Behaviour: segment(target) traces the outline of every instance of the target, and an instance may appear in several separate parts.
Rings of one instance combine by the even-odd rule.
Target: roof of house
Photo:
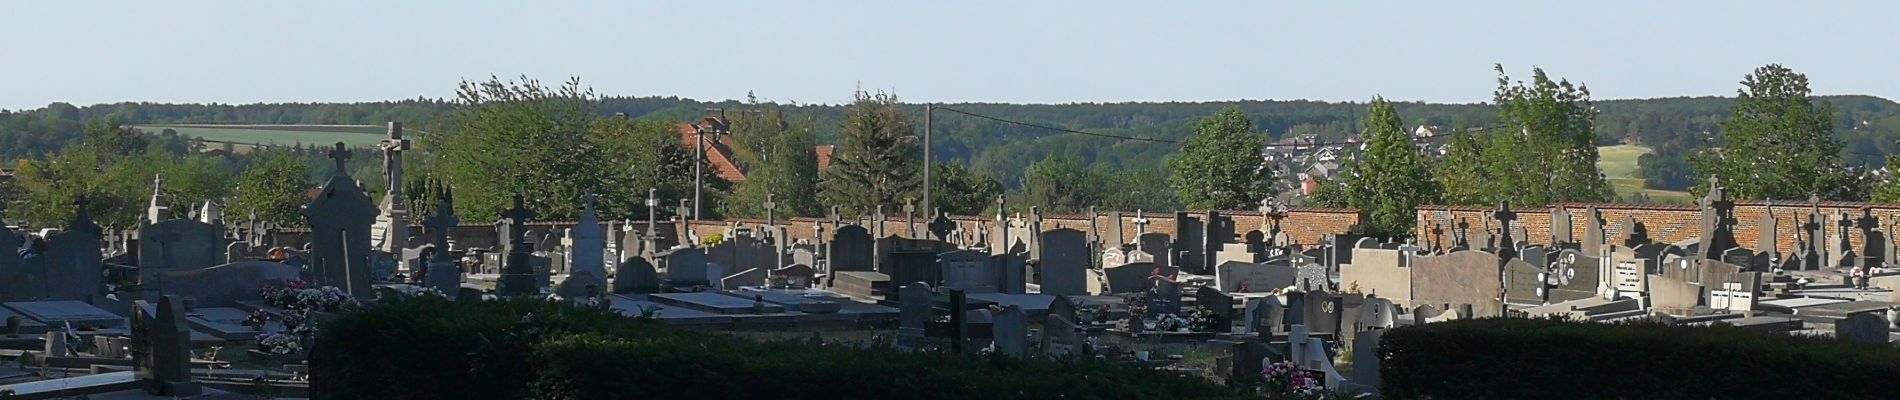
[[[701,136],[705,144],[707,164],[713,169],[713,174],[729,182],[736,183],[746,180],[746,173],[735,163],[735,141],[730,134],[708,134]],[[719,130],[723,123],[711,119],[701,120],[699,125],[681,123],[677,125],[677,130],[681,136],[681,143],[689,148],[693,147],[697,129],[704,127],[711,133]],[[829,167],[836,145],[817,145],[814,150],[816,154],[817,167],[821,171]]]

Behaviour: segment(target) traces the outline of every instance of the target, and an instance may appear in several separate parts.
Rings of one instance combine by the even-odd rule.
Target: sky
[[[1264,99],[1363,101],[1377,95],[1396,101],[1486,102],[1497,82],[1492,64],[1502,64],[1513,77],[1527,77],[1532,66],[1589,87],[1596,99],[1732,95],[1744,75],[1764,64],[1780,63],[1807,74],[1818,94],[1865,94],[1900,100],[1900,30],[1892,27],[1900,2],[1636,1],[1519,2],[1039,1],[738,1],[619,2],[353,1],[293,2],[263,1],[121,2],[63,0],[7,3],[0,11],[0,109],[38,108],[52,102],[89,104],[127,101],[223,103],[372,101],[452,97],[460,80],[529,77],[553,83],[577,76],[600,94],[620,96],[677,96],[705,100],[744,99],[750,90],[764,100],[835,104],[849,101],[856,89],[892,91],[908,102],[1058,103]]]

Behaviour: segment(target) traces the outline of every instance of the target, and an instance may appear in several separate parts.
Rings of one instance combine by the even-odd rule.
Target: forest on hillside
[[[422,99],[363,103],[206,104],[119,103],[84,106],[55,103],[39,109],[0,111],[0,157],[19,158],[43,156],[79,139],[84,121],[105,118],[123,124],[322,124],[373,125],[392,120],[433,131],[452,108],[450,100]],[[1254,121],[1254,130],[1276,139],[1309,134],[1329,143],[1357,135],[1367,103],[1293,100],[1251,100],[1247,101],[1039,104],[966,103],[937,105],[944,108],[1034,124],[1120,136],[1173,140],[1187,137],[1197,120],[1232,106]],[[1160,171],[1164,157],[1175,152],[1175,144],[1104,138],[1010,124],[943,111],[934,113],[933,155],[940,161],[957,161],[1015,187],[1031,162],[1059,154],[1076,158],[1082,165],[1105,171]],[[1640,162],[1647,187],[1678,190],[1693,183],[1684,156],[1719,140],[1722,122],[1735,100],[1729,96],[1597,101],[1596,134],[1598,144],[1635,144],[1655,149]],[[1835,136],[1845,144],[1843,158],[1849,165],[1883,166],[1900,139],[1900,103],[1872,96],[1819,96],[1835,108]],[[601,97],[591,106],[601,115],[622,113],[640,120],[685,121],[697,119],[708,107],[739,111],[753,105],[735,100],[711,102],[673,97]],[[1494,123],[1498,113],[1488,104],[1438,104],[1394,102],[1396,110],[1408,127],[1435,126],[1441,132],[1457,132]],[[833,143],[845,105],[768,104],[815,128],[818,143]],[[904,103],[899,109],[921,122],[924,106]]]

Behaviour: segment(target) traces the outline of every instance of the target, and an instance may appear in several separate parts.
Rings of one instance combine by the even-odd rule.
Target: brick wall
[[[1531,237],[1521,239],[1532,243],[1549,244],[1552,230],[1550,213],[1556,206],[1570,211],[1572,239],[1581,240],[1586,222],[1586,210],[1594,206],[1602,218],[1607,242],[1613,243],[1622,236],[1620,223],[1628,216],[1645,225],[1651,240],[1662,243],[1672,243],[1698,237],[1702,234],[1699,208],[1692,206],[1670,206],[1567,203],[1540,208],[1516,209],[1518,220],[1513,224],[1523,224]],[[1749,201],[1737,203],[1735,210],[1735,239],[1742,247],[1756,249],[1758,239],[1763,233],[1763,214],[1772,214],[1775,222],[1773,236],[1776,242],[1776,249],[1785,255],[1794,245],[1796,228],[1816,206],[1805,202],[1771,202]],[[1900,222],[1900,204],[1822,202],[1817,205],[1825,228],[1824,239],[1838,235],[1838,220],[1842,214],[1853,220],[1859,218],[1864,208],[1881,220],[1881,231],[1890,232],[1893,223]],[[1428,206],[1418,210],[1418,220],[1445,224],[1444,240],[1449,244],[1456,222],[1460,219],[1468,220],[1474,232],[1495,208]],[[1856,251],[1862,249],[1863,238],[1857,226],[1849,230],[1849,237]],[[1421,238],[1429,237],[1429,223],[1422,223],[1417,231]]]
[[[1357,211],[1346,209],[1304,208],[1290,208],[1280,225],[1297,244],[1318,244],[1325,235],[1345,233],[1359,219]],[[1114,220],[1107,212],[1099,212],[1092,215],[1043,215],[1041,225],[1044,230],[1067,228],[1090,232],[1094,229],[1107,230],[1116,228]],[[796,240],[816,242],[815,226],[822,223],[829,229],[829,219],[795,218],[788,221],[780,221],[790,232],[790,236]],[[1237,236],[1253,230],[1266,230],[1266,220],[1258,211],[1221,212],[1235,221]],[[695,233],[701,237],[725,231],[733,221],[747,227],[765,223],[763,219],[739,219],[732,221],[699,221],[690,224]],[[1149,214],[1140,216],[1148,220],[1147,231],[1175,234],[1174,213]],[[1135,213],[1122,213],[1119,227],[1125,240],[1132,242],[1139,233]],[[954,216],[950,218],[966,231],[973,231],[989,224],[994,218],[969,216]],[[902,215],[883,221],[886,235],[904,235],[907,221]],[[916,220],[918,235],[928,235],[925,226],[928,220],[919,215]],[[1191,215],[1206,220],[1206,212],[1192,212]],[[846,219],[845,223],[853,223],[858,220]],[[875,233],[875,226],[866,225]]]

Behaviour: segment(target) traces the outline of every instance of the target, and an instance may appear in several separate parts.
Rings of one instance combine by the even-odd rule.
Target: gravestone
[[[164,271],[184,271],[201,269],[220,264],[221,253],[224,249],[223,226],[187,219],[171,219],[140,227],[139,234],[138,262],[141,282],[151,283],[149,279]]]
[[[1855,220],[1855,226],[1860,229],[1862,236],[1862,251],[1858,254],[1862,257],[1857,265],[1871,269],[1885,267],[1885,261],[1887,257],[1884,253],[1887,246],[1882,243],[1891,243],[1884,232],[1878,230],[1880,220],[1871,214],[1871,208],[1863,208],[1861,217]]]
[[[997,266],[992,260],[992,256],[978,251],[960,250],[937,254],[937,264],[941,269],[941,277],[942,287],[968,291],[974,293],[992,293],[998,291],[999,281]]]
[[[1197,305],[1208,310],[1218,317],[1216,323],[1212,328],[1215,333],[1227,333],[1231,332],[1234,313],[1234,298],[1214,288],[1204,286],[1197,289],[1195,295]]]
[[[157,305],[141,300],[135,302],[131,331],[134,343],[132,350],[134,361],[134,373],[147,393],[162,396],[187,397],[198,395],[202,390],[192,379],[190,365],[192,356],[190,339],[191,331],[185,319],[185,309],[181,300],[175,296],[161,296]]]
[[[1285,313],[1285,306],[1281,302],[1278,296],[1266,296],[1248,300],[1245,315],[1245,325],[1249,332],[1263,338],[1268,337],[1281,330]]]
[[[1503,267],[1505,300],[1513,304],[1542,305],[1545,301],[1544,297],[1546,289],[1545,282],[1546,275],[1545,270],[1518,259],[1513,259],[1505,262]]]
[[[34,294],[42,292],[45,285],[40,281],[45,278],[43,269],[39,270],[29,271],[24,264],[19,250],[24,238],[9,228],[6,222],[0,220],[0,302],[20,301],[32,299]],[[0,202],[0,211],[6,210],[5,202]]]
[[[999,285],[998,292],[1006,294],[1026,294],[1026,261],[1024,257],[1018,254],[992,254],[991,261],[996,267]]]
[[[925,336],[926,325],[933,320],[932,303],[933,292],[928,284],[921,282],[914,282],[900,288],[898,344],[902,347],[914,348],[921,345]]]
[[[1701,211],[1701,222],[1702,230],[1699,241],[1699,255],[1708,259],[1721,259],[1722,255],[1730,249],[1740,247],[1734,237],[1734,226],[1737,222],[1734,216],[1735,203],[1727,198],[1718,178],[1711,176],[1709,192],[1698,201]]]
[[[1110,247],[1102,250],[1102,258],[1101,267],[1106,268],[1114,267],[1128,263],[1124,250],[1118,247]]]
[[[402,153],[411,149],[411,141],[402,137],[402,125],[398,122],[388,122],[387,130],[388,138],[381,141],[378,145],[384,156],[384,185],[386,192],[383,197],[383,204],[378,207],[380,211],[374,222],[372,240],[379,251],[392,254],[398,254],[409,246],[410,226],[404,196],[403,164]]]
[[[1207,214],[1201,256],[1201,267],[1210,269],[1219,264],[1214,258],[1226,245],[1234,242],[1237,234],[1236,224],[1232,217],[1223,214],[1218,211],[1210,210]]]
[[[848,271],[874,271],[874,249],[875,243],[871,235],[866,228],[856,225],[846,225],[835,230],[831,239],[828,243],[827,258],[833,277],[837,272]]]
[[[1155,276],[1148,279],[1151,285],[1149,297],[1150,304],[1149,309],[1152,315],[1174,314],[1180,316],[1181,296],[1180,284],[1174,281],[1170,276]]]
[[[43,270],[44,295],[37,300],[67,300],[90,301],[95,297],[103,294],[104,288],[102,273],[104,266],[100,245],[103,230],[93,222],[86,207],[88,202],[82,198],[75,203],[77,211],[73,222],[63,231],[47,238],[45,249],[39,256],[23,260],[29,270],[37,266]]]
[[[1174,260],[1171,265],[1177,266],[1192,272],[1199,272],[1208,267],[1203,263],[1204,259],[1205,229],[1201,219],[1186,212],[1175,212],[1175,232],[1178,238],[1173,244],[1170,253],[1170,258]]]
[[[646,294],[659,292],[660,284],[660,279],[653,265],[644,258],[638,257],[630,257],[621,262],[616,269],[616,274],[613,281],[612,292],[619,294]]]
[[[541,236],[526,232],[525,228],[528,221],[539,216],[535,212],[526,208],[524,197],[518,193],[513,196],[514,207],[501,214],[508,233],[508,252],[505,256],[501,273],[496,286],[496,294],[502,296],[523,296],[539,294],[545,275],[546,269],[536,268],[536,261],[529,244],[524,241],[528,235]]]
[[[1040,243],[1039,266],[1041,293],[1048,295],[1088,295],[1084,274],[1088,267],[1089,250],[1084,232],[1072,229],[1057,229],[1042,233]]]
[[[687,286],[710,285],[709,263],[702,249],[692,248],[676,248],[658,256],[664,265],[666,272],[666,286]]]
[[[1561,247],[1560,244],[1574,242],[1572,235],[1572,222],[1567,208],[1560,206],[1551,207],[1550,225],[1551,243],[1553,247]]]
[[[1836,338],[1855,342],[1885,344],[1889,342],[1889,332],[1888,323],[1883,316],[1876,313],[1856,313],[1836,322],[1834,332]]]
[[[1134,254],[1138,252],[1149,257],[1150,261],[1165,265],[1176,266],[1173,262],[1170,251],[1172,240],[1168,234],[1156,232],[1140,234],[1137,238],[1137,250],[1129,252],[1128,262],[1139,262]]]
[[[1027,328],[1025,316],[1020,307],[1012,304],[1005,307],[999,312],[995,314],[991,325],[992,331],[992,339],[997,353],[1012,357],[1022,357],[1027,351]]]
[[[339,287],[357,298],[366,298],[373,295],[371,284],[371,265],[370,226],[380,212],[357,182],[348,176],[343,162],[351,156],[343,143],[338,142],[330,153],[336,164],[335,173],[322,185],[316,197],[301,211],[311,230],[311,242],[310,268],[320,285]]]
[[[1390,329],[1396,326],[1396,318],[1394,305],[1390,300],[1381,298],[1369,298],[1359,306],[1351,328],[1353,332],[1361,332],[1372,330]]]
[[[1111,294],[1144,292],[1148,287],[1147,279],[1155,275],[1158,265],[1144,262],[1127,264],[1112,267],[1104,268],[1103,272]]]
[[[1343,301],[1340,297],[1332,295],[1323,290],[1307,292],[1304,297],[1303,308],[1299,323],[1307,327],[1310,333],[1321,334],[1338,333],[1342,324]]]
[[[1044,351],[1050,356],[1060,358],[1080,354],[1085,343],[1080,340],[1076,330],[1076,308],[1067,295],[1056,295],[1050,305],[1043,324],[1044,332],[1042,343]]]
[[[1550,272],[1557,281],[1557,285],[1550,289],[1548,302],[1557,303],[1594,297],[1600,285],[1601,267],[1602,259],[1578,250],[1564,250],[1559,252]]]
[[[771,286],[776,287],[802,289],[811,287],[814,281],[816,272],[814,268],[805,264],[793,264],[782,268],[770,271]]]
[[[296,267],[271,261],[245,261],[194,270],[168,271],[154,277],[160,282],[159,293],[193,299],[197,307],[220,307],[235,306],[237,301],[257,298],[257,289],[267,284],[280,284],[285,281],[300,279],[300,270]]]
[[[555,291],[564,298],[578,298],[589,295],[589,287],[594,288],[594,293],[601,293],[601,289],[610,287],[605,268],[605,233],[598,220],[595,211],[595,196],[591,193],[584,196],[583,210],[580,220],[568,231],[573,244],[568,250],[568,276]]]
[[[1297,270],[1289,265],[1289,261],[1277,260],[1263,263],[1226,262],[1216,267],[1216,279],[1218,288],[1223,292],[1236,293],[1264,292],[1295,285],[1297,277]]]
[[[426,261],[423,283],[424,287],[434,289],[447,296],[456,296],[459,292],[463,280],[462,265],[451,252],[449,241],[450,232],[461,220],[454,214],[451,194],[445,189],[439,194],[434,214],[423,220],[424,227],[433,235],[433,243],[434,253],[431,259]]]

